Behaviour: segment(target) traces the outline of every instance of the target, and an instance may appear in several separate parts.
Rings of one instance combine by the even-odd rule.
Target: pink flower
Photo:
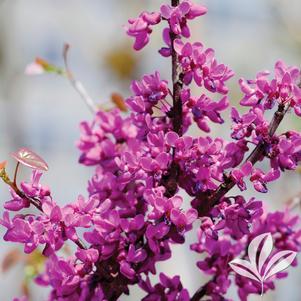
[[[218,64],[214,56],[214,49],[204,49],[202,43],[185,43],[180,39],[176,39],[174,42],[174,47],[179,56],[179,60],[184,73],[183,82],[188,85],[194,80],[198,86],[204,85],[206,89],[212,92],[217,92],[225,95],[228,91],[227,87],[225,86],[225,82],[234,76],[234,72],[227,67],[223,64]]]
[[[198,213],[196,209],[192,208],[189,209],[185,212],[182,211],[177,208],[173,208],[170,213],[170,219],[175,226],[182,230],[185,229],[189,229],[189,228],[198,217]]]
[[[121,262],[120,269],[121,273],[125,276],[130,279],[132,279],[136,276],[136,272],[135,271],[131,266],[131,264],[138,264],[142,262],[147,258],[147,254],[145,250],[141,248],[136,250],[134,245],[130,245],[127,256],[126,256],[125,260]]]
[[[252,199],[247,202],[242,198],[238,197],[236,200],[235,204],[229,206],[224,210],[225,220],[225,225],[231,233],[231,235],[237,239],[240,239],[244,235],[250,233],[250,227],[255,219],[260,217],[263,213],[262,206],[262,202]]]
[[[31,235],[32,231],[29,223],[23,219],[17,217],[12,220],[12,223],[10,227],[7,231],[4,237],[4,240],[8,241],[24,243],[27,243],[31,237]]]
[[[296,114],[301,116],[301,88],[299,87],[301,75],[300,69],[293,67],[288,67],[281,61],[277,61],[275,65],[275,77],[271,80],[268,79],[269,72],[266,71],[258,73],[255,80],[246,81],[243,79],[240,80],[241,91],[245,94],[241,102],[242,105],[249,106],[255,106],[262,104],[265,109],[270,109],[274,106],[276,102],[283,104],[289,103],[291,107],[293,107]]]
[[[250,181],[253,182],[254,188],[258,191],[264,193],[266,193],[268,190],[266,186],[267,183],[270,182],[277,180],[280,176],[280,171],[277,169],[272,169],[267,173],[266,174],[261,170],[257,168],[252,171],[252,174],[250,178]]]
[[[72,261],[67,261],[54,255],[52,255],[47,262],[46,267],[47,274],[49,278],[49,283],[56,289],[56,293],[58,297],[62,297],[70,295],[79,287],[80,278]]]
[[[135,38],[134,49],[138,51],[142,49],[149,41],[149,37],[152,32],[151,25],[155,25],[159,23],[161,21],[161,17],[159,13],[154,13],[144,12],[140,14],[138,18],[134,19],[129,19],[128,23],[130,24],[126,27],[127,33],[128,35]]]
[[[23,191],[27,196],[32,197],[38,197],[42,199],[50,195],[50,192],[49,187],[41,185],[40,182],[40,181],[42,174],[43,173],[37,170],[33,170],[31,180],[30,182],[21,182],[21,187]]]
[[[216,102],[212,101],[211,99],[203,94],[200,98],[196,101],[192,99],[189,102],[189,107],[192,107],[191,112],[192,110],[193,117],[200,129],[206,132],[211,131],[207,123],[209,120],[215,123],[223,124],[224,120],[221,116],[220,112],[224,110],[228,107],[229,103],[228,99],[225,95],[220,101]]]
[[[78,249],[76,253],[75,252],[76,257],[84,263],[93,263],[97,262],[99,255],[99,253],[97,249],[92,249],[94,248],[86,250],[82,249]]]
[[[259,107],[257,107],[253,109],[241,116],[239,115],[238,111],[233,107],[231,113],[232,122],[233,120],[231,137],[234,139],[239,140],[244,138],[249,137],[257,130],[257,135],[268,136],[268,124],[263,116],[263,110]]]
[[[170,156],[170,154],[165,153],[161,153],[154,159],[147,157],[142,157],[140,160],[140,164],[143,169],[148,172],[158,172],[159,170],[163,170],[167,169],[169,163],[171,159]]]
[[[175,276],[171,278],[160,272],[159,278],[160,282],[153,287],[148,277],[145,281],[141,281],[139,284],[142,289],[148,293],[148,295],[142,299],[145,301],[158,300],[162,300],[167,299],[165,300],[182,301],[189,301],[190,299],[188,291],[185,288],[184,289],[179,276]]]
[[[24,208],[28,208],[30,205],[30,203],[28,199],[24,198],[22,198],[18,195],[17,195],[15,191],[11,189],[10,192],[13,198],[12,199],[12,200],[5,202],[4,207],[6,209],[12,211],[18,211]]]
[[[156,74],[144,75],[141,81],[133,81],[131,87],[132,90],[135,96],[129,98],[126,102],[133,111],[139,113],[151,112],[152,107],[157,104],[160,100],[165,99],[168,93],[168,82],[160,79],[160,75],[159,72],[154,73]]]
[[[199,16],[206,14],[207,10],[204,6],[198,5],[193,3],[189,0],[181,2],[179,6],[175,7],[168,5],[161,5],[161,14],[162,18],[168,20],[171,29],[174,34],[181,35],[188,38],[190,35],[190,31],[187,25],[187,20],[191,20]]]
[[[147,241],[150,248],[155,254],[160,252],[160,240],[164,238],[164,237],[169,231],[169,227],[162,222],[156,225],[150,225],[147,227],[146,234]]]
[[[231,174],[232,177],[240,189],[241,191],[246,190],[246,185],[244,181],[243,181],[245,177],[251,174],[253,168],[251,162],[247,162],[241,166],[242,167],[238,169],[234,169]]]

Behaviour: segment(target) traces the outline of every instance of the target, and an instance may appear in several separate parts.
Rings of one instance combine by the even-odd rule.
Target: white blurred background
[[[54,75],[45,75],[38,77],[28,77],[24,75],[25,66],[37,56],[41,57],[59,66],[63,66],[62,53],[63,44],[67,42],[72,46],[69,59],[71,67],[77,78],[81,80],[95,100],[101,103],[107,102],[112,92],[118,92],[125,96],[130,94],[128,87],[131,80],[139,77],[143,74],[159,70],[165,78],[170,79],[170,62],[156,54],[162,42],[160,30],[155,30],[149,47],[138,54],[131,50],[132,41],[126,36],[122,27],[126,23],[128,18],[137,16],[141,10],[156,10],[162,2],[157,0],[16,0],[0,0],[0,161],[7,159],[10,152],[25,145],[43,156],[49,164],[50,170],[43,178],[43,182],[49,185],[57,201],[62,204],[74,200],[80,193],[85,195],[87,179],[92,175],[93,169],[77,165],[78,154],[75,143],[79,136],[78,125],[81,120],[90,119],[91,114],[76,93],[65,79]],[[209,9],[209,14],[193,22],[193,39],[202,41],[207,46],[215,49],[218,60],[230,66],[238,74],[231,82],[231,94],[233,103],[237,103],[240,96],[236,80],[241,76],[253,78],[256,72],[263,69],[272,69],[275,61],[280,58],[289,64],[301,65],[301,0],[204,0],[203,2]],[[170,262],[161,264],[160,269],[171,275],[180,274],[184,284],[191,292],[195,291],[204,280],[195,265],[199,255],[190,253],[188,244],[175,247],[175,254]],[[276,185],[272,185],[269,195],[260,196],[266,203],[268,208],[281,208],[284,201],[301,190],[299,177],[292,173],[287,173]],[[285,280],[277,282],[276,290],[264,297],[264,301],[301,301],[301,266],[290,270],[290,276]],[[24,273],[24,264],[19,262],[16,266],[0,274],[0,301],[12,300],[13,296],[21,295],[21,285]],[[30,285],[32,301],[45,300],[46,292]],[[14,246],[1,240],[0,259],[1,261]],[[293,118],[286,118],[285,126],[301,130],[300,120]],[[0,183],[0,198],[2,202],[8,199],[7,187]],[[124,300],[139,300],[141,295],[134,293],[130,298],[120,298]],[[13,161],[9,160],[8,170],[12,171],[14,167]],[[25,170],[20,176],[25,178],[29,175]],[[234,300],[238,301],[236,294],[232,291]],[[229,133],[215,132],[224,136]],[[190,237],[191,242],[196,237]],[[254,297],[249,300],[258,300]]]

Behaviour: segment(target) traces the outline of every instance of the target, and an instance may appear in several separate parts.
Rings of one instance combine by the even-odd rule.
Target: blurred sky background
[[[24,75],[25,66],[37,56],[41,57],[59,66],[63,66],[62,52],[63,44],[67,41],[71,46],[69,62],[76,77],[82,81],[93,98],[101,104],[108,101],[112,92],[118,92],[125,96],[129,95],[130,80],[138,78],[143,74],[159,70],[164,78],[170,78],[170,62],[157,54],[157,49],[163,44],[159,28],[155,30],[149,47],[138,54],[131,50],[132,41],[125,34],[122,26],[127,23],[128,18],[137,16],[141,10],[156,10],[163,1],[147,0],[0,0],[0,161],[5,160],[10,152],[23,146],[27,146],[45,158],[50,167],[49,172],[41,180],[50,186],[56,200],[62,204],[72,201],[80,194],[86,195],[86,183],[94,169],[77,165],[79,153],[74,145],[79,136],[78,122],[93,117],[66,79],[53,75],[44,75],[36,77],[29,77]],[[301,0],[205,0],[201,2],[209,8],[208,14],[192,23],[193,31],[193,40],[200,40],[208,47],[214,47],[218,61],[228,65],[238,74],[231,82],[231,95],[233,104],[238,102],[240,96],[236,81],[242,76],[252,79],[257,71],[267,69],[272,70],[275,61],[281,57],[288,64],[301,65]],[[175,253],[171,262],[161,264],[159,268],[170,275],[181,274],[184,284],[193,293],[204,280],[195,265],[199,255],[188,252],[188,245],[175,247]],[[271,186],[271,192],[266,195],[260,195],[270,209],[281,208],[286,200],[301,190],[300,179],[296,174],[288,173],[278,183]],[[286,280],[277,282],[276,291],[268,294],[263,300],[284,301],[301,301],[301,266],[290,269],[290,275]],[[19,263],[16,267],[0,275],[0,301],[6,301],[21,293],[20,287],[24,272],[23,264]],[[0,239],[0,261],[14,247]],[[32,301],[45,300],[46,293],[32,286]],[[294,118],[287,118],[284,126],[301,130],[301,122]],[[7,188],[0,182],[0,198],[3,202],[9,198]],[[142,297],[134,291],[131,298],[121,298],[121,300],[138,300]],[[19,178],[29,177],[29,172],[23,169]],[[8,170],[13,171],[14,162],[9,160]],[[194,234],[189,237],[188,242],[196,239]],[[219,131],[214,135],[229,135]],[[234,291],[233,300],[238,301]],[[255,297],[249,300],[260,300]]]

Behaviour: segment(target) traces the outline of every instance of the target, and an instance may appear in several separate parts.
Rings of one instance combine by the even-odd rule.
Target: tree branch
[[[15,192],[19,197],[26,200],[40,211],[43,212],[41,203],[40,202],[40,201],[34,198],[31,198],[25,195],[17,186],[15,182],[14,182],[8,181],[10,182],[6,182]]]
[[[207,202],[202,202],[202,208],[199,208],[200,216],[204,216],[208,214],[213,207],[218,204],[223,196],[235,186],[234,179],[229,178],[224,181],[208,198]],[[284,104],[279,104],[277,111],[275,112],[272,120],[269,126],[269,136],[272,137],[275,133],[286,113],[289,108],[289,106],[286,108]],[[248,157],[246,159],[243,163],[249,162],[253,165],[260,160],[260,159],[264,154],[266,145],[266,141],[258,144]]]
[[[197,301],[202,300],[200,299],[206,295],[207,287],[207,286],[209,282],[199,288],[195,293],[190,300],[191,301]]]
[[[170,31],[171,44],[172,54],[172,68],[173,96],[173,109],[172,107],[173,127],[174,131],[180,135],[181,137],[182,133],[182,103],[180,95],[182,84],[180,80],[178,70],[179,64],[179,60],[178,55],[174,48],[174,42],[179,36],[174,33]],[[171,0],[171,5],[174,7],[178,6],[180,1],[178,0]]]
[[[16,171],[15,173],[14,178],[14,182],[11,181],[8,175],[5,170],[6,169],[2,169],[0,172],[0,177],[4,182],[5,183],[10,186],[13,191],[21,198],[25,200],[26,200],[37,209],[44,214],[45,214],[43,210],[41,202],[38,198],[34,197],[30,197],[25,194],[24,192],[19,189],[16,183]],[[81,241],[80,239],[73,241],[78,247],[82,249],[86,249],[85,245]],[[16,170],[19,166],[18,164]]]
[[[170,24],[169,23],[170,29],[171,48],[172,54],[171,53],[172,61],[172,78],[173,90],[170,94],[173,100],[173,104],[169,112],[169,116],[172,120],[173,129],[180,137],[182,134],[182,103],[180,95],[182,87],[182,84],[178,70],[179,68],[179,60],[178,55],[174,47],[174,42],[179,36],[172,31]],[[179,166],[173,160],[166,175],[162,180],[162,185],[167,189],[165,194],[168,198],[172,196],[176,193],[178,185],[179,170]],[[180,0],[171,0],[171,4],[174,8],[179,5]],[[174,160],[175,154],[175,148],[172,148],[172,156]]]

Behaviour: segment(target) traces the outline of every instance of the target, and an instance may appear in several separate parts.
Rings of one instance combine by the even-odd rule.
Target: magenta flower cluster
[[[296,169],[301,159],[301,133],[292,130],[282,133],[275,132],[289,110],[301,116],[300,70],[296,67],[288,67],[281,61],[276,62],[274,75],[264,72],[259,72],[254,80],[239,79],[239,84],[243,94],[240,104],[249,108],[243,115],[234,107],[230,110],[232,122],[228,140],[208,134],[212,123],[224,124],[222,113],[229,107],[228,82],[234,75],[233,71],[223,63],[218,63],[213,49],[206,48],[199,42],[189,42],[184,39],[190,37],[189,21],[207,13],[206,8],[189,0],[172,0],[171,4],[162,5],[158,12],[142,12],[138,18],[129,20],[126,30],[128,35],[134,39],[134,48],[139,51],[148,43],[154,27],[161,22],[166,24],[163,33],[164,46],[158,51],[165,57],[171,57],[173,78],[171,83],[162,78],[158,71],[134,81],[131,86],[132,95],[125,101],[131,113],[125,114],[116,108],[109,111],[98,111],[91,122],[82,122],[80,126],[81,136],[77,145],[81,153],[78,161],[85,166],[95,166],[95,171],[88,184],[88,197],[79,196],[76,201],[62,207],[53,199],[50,189],[41,183],[42,169],[35,165],[31,180],[18,185],[5,180],[11,187],[11,199],[4,204],[6,210],[0,222],[6,229],[4,240],[23,244],[25,254],[41,247],[47,259],[45,271],[35,279],[39,285],[52,287],[48,300],[71,301],[113,301],[128,293],[130,286],[138,284],[145,293],[144,301],[164,301],[229,300],[227,293],[232,283],[237,285],[240,300],[245,301],[250,294],[259,294],[262,288],[254,281],[232,273],[228,262],[237,257],[245,257],[249,242],[259,234],[270,232],[274,237],[276,250],[301,251],[301,234],[297,218],[289,211],[270,213],[264,211],[262,201],[253,198],[247,199],[242,195],[232,195],[226,194],[236,185],[242,192],[248,188],[247,183],[251,181],[256,191],[267,193],[269,183],[278,179],[284,171]],[[200,289],[195,292],[189,292],[182,283],[179,276],[160,274],[159,283],[154,284],[151,276],[157,273],[156,264],[171,257],[171,245],[185,243],[186,234],[194,228],[198,230],[195,242],[190,246],[191,250],[202,255],[196,264],[200,271],[210,276],[211,280],[204,284],[200,283]],[[76,248],[71,256],[67,257],[59,252],[66,242],[73,242]],[[203,133],[197,136],[190,135],[188,131],[195,123]],[[264,291],[274,289],[276,279],[271,278],[264,285]],[[38,213],[18,213],[32,205],[39,209]],[[255,165],[260,161],[267,161],[269,166],[265,171]],[[195,95],[191,88],[192,83],[202,88]],[[285,273],[279,273],[276,278],[284,277]],[[18,211],[14,215],[8,211]]]

